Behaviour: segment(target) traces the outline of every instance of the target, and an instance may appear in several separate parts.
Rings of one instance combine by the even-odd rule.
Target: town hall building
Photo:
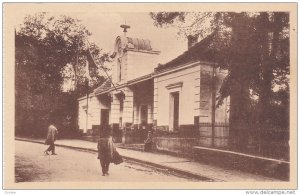
[[[210,35],[199,42],[193,37],[189,37],[188,48],[186,52],[167,63],[158,65],[161,52],[152,47],[150,40],[128,37],[124,27],[124,35],[116,38],[114,45],[112,76],[105,81],[102,85],[95,89],[89,96],[88,110],[86,97],[79,98],[79,128],[85,133],[110,129],[116,140],[125,144],[142,143],[148,131],[153,133],[155,144],[158,149],[174,151],[188,149],[196,145],[210,147],[228,147],[228,135],[229,101],[225,100],[221,106],[216,107],[216,97],[223,80],[227,72],[218,68],[214,62],[207,56],[211,56],[209,45],[211,39]]]

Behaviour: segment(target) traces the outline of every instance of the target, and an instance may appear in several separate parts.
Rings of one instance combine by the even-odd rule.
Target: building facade
[[[211,60],[207,60],[206,55],[209,55],[210,50],[206,49],[209,45],[209,37],[199,42],[192,44],[189,43],[189,49],[181,55],[166,64],[158,65],[160,51],[153,49],[150,40],[127,37],[125,33],[124,36],[117,37],[115,43],[115,51],[112,57],[114,61],[112,71],[112,77],[95,90],[91,99],[99,102],[94,104],[91,116],[87,115],[95,124],[99,126],[100,131],[105,129],[109,124],[114,136],[124,143],[141,143],[145,138],[147,131],[153,131],[158,148],[186,147],[188,148],[197,145],[219,147],[226,147],[228,140],[228,122],[229,114],[228,110],[229,102],[225,101],[221,106],[216,107],[216,101],[217,93],[226,74],[226,72],[216,68],[216,64]],[[79,111],[80,127],[82,120],[84,114],[83,110]],[[79,98],[79,107],[84,108],[84,103]],[[97,120],[92,118],[97,116]]]

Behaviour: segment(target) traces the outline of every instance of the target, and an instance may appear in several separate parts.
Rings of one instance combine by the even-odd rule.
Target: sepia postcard
[[[298,175],[297,158],[297,69],[297,3],[3,3],[3,114],[3,190],[30,189],[215,189],[283,190],[283,194],[293,194],[297,188]]]

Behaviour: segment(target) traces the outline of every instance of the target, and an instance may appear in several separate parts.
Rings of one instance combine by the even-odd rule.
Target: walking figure
[[[100,159],[100,162],[102,170],[102,176],[109,175],[108,170],[109,172],[109,166],[113,159],[114,147],[112,137],[107,131],[106,133],[102,133],[102,135],[100,135],[100,140],[99,138],[97,149],[98,147],[98,159]]]
[[[54,142],[56,141],[58,132],[57,128],[52,124],[48,127],[48,130],[47,137],[45,143],[45,144],[49,145],[48,149],[43,152],[47,155],[49,155],[48,151],[49,152],[51,151],[52,156],[53,155],[58,155],[55,152],[55,147]]]

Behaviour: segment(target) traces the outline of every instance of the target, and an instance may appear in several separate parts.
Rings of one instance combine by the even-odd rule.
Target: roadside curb
[[[133,161],[146,164],[149,165],[159,168],[164,169],[171,171],[173,171],[179,174],[191,177],[197,179],[202,180],[208,182],[223,182],[225,181],[215,178],[213,178],[198,174],[188,171],[164,165],[143,160],[122,155],[123,158]],[[55,144],[55,146],[67,148],[81,151],[92,152],[97,152],[97,150],[95,149],[86,148],[71,146],[60,144]],[[44,145],[44,142],[40,141],[32,140],[29,139],[15,138],[15,140],[28,142],[42,144]]]

